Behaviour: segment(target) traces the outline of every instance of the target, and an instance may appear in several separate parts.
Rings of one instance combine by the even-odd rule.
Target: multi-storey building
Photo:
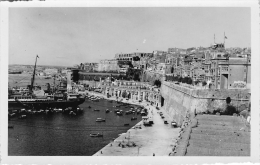
[[[220,87],[218,88],[225,89],[229,89],[236,88],[235,83],[237,81],[243,82],[245,83],[247,88],[250,88],[251,80],[251,59],[249,58],[229,58],[229,60],[225,62],[220,63],[219,65],[220,71],[219,70],[220,80]]]
[[[105,72],[110,71],[119,72],[120,69],[118,65],[118,61],[115,59],[104,59],[106,60],[101,60],[99,64],[98,65],[98,71],[107,71]]]

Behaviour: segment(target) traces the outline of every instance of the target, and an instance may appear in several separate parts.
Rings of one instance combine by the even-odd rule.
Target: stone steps
[[[215,135],[233,136],[249,137],[250,137],[250,132],[240,131],[233,131],[221,130],[205,129],[198,127],[196,128],[194,128],[192,129],[192,133],[196,134],[200,134]]]
[[[219,142],[229,142],[236,143],[249,144],[250,146],[250,138],[245,138],[237,136],[232,136],[216,135],[211,135],[199,134],[191,133],[190,138],[190,140],[208,141]]]
[[[225,126],[227,125],[221,126],[223,125],[198,125],[198,128],[202,129],[206,129],[219,130],[234,131],[240,131],[243,127],[243,125]]]
[[[200,147],[192,147],[192,146],[187,148],[186,156],[250,156],[250,152],[246,151],[235,151],[231,150],[215,149],[211,149]]]
[[[237,121],[231,121],[233,120],[229,121],[224,121],[226,120],[221,121],[209,120],[199,120],[198,124],[201,125],[219,125],[224,126],[222,125],[228,126],[239,125],[243,124],[242,122],[235,120]]]
[[[240,117],[235,116],[221,115],[208,115],[202,114],[204,115],[197,115],[196,117],[197,119],[203,121],[201,120],[205,120],[220,121],[227,121],[236,120],[240,118]]]
[[[226,150],[239,151],[245,151],[250,152],[250,145],[241,143],[237,143],[223,142],[211,142],[207,141],[193,140],[189,140],[189,144],[188,147],[193,147],[191,148],[198,147],[212,149]]]

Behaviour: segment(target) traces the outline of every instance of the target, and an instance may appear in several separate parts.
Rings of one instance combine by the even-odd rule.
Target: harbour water
[[[67,114],[57,113],[47,115],[43,113],[39,114],[27,115],[27,118],[23,119],[18,119],[18,116],[14,117],[8,122],[9,126],[15,126],[12,128],[8,129],[8,155],[11,156],[90,156],[94,154],[114,139],[118,137],[118,134],[124,133],[141,120],[141,115],[133,114],[119,116],[114,113],[115,108],[125,111],[130,109],[130,107],[120,104],[115,101],[112,102],[104,99],[102,99],[97,102],[86,100],[80,107],[84,108],[84,113],[75,116]],[[90,137],[90,133],[99,133],[103,134],[103,137]],[[97,117],[106,119],[106,122],[96,122]],[[137,117],[137,120],[130,120],[133,116]],[[108,113],[104,112],[107,108],[111,111]],[[98,109],[101,111],[94,111],[94,109]],[[124,124],[130,124],[125,127]],[[120,107],[114,107],[120,105]]]

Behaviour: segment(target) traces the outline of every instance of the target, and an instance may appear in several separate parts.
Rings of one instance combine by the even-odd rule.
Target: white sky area
[[[224,31],[227,37],[226,47],[250,47],[251,43],[250,8],[228,7],[194,7],[190,8],[180,7],[169,7],[165,8],[159,7],[151,8],[153,7],[135,7],[130,8],[116,7],[113,8],[91,7],[72,8],[56,7],[32,8],[10,8],[9,13],[9,64],[29,64],[33,65],[37,54],[39,54],[38,65],[72,66],[78,64],[88,62],[98,62],[102,59],[113,59],[116,53],[148,52],[152,53],[155,50],[161,50],[166,51],[171,47],[185,48],[202,46],[207,48],[214,42],[214,33],[216,37],[216,42],[223,42]]]

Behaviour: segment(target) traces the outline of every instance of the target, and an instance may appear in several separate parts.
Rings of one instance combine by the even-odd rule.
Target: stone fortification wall
[[[194,112],[198,113],[207,112],[211,113],[215,110],[225,111],[227,108],[226,98],[228,97],[232,98],[229,107],[234,108],[239,111],[241,111],[248,108],[248,104],[250,96],[249,91],[245,89],[220,90],[198,89],[188,89],[190,88],[180,86],[170,82],[163,81],[161,88],[161,94],[164,99],[164,103],[163,107],[172,119],[170,120],[175,120],[180,126],[183,120],[187,114],[194,114]]]

